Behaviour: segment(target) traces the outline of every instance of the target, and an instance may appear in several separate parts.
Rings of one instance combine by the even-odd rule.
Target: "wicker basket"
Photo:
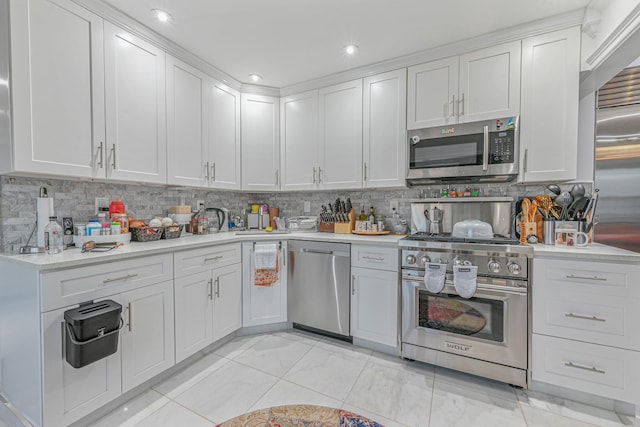
[[[161,239],[163,232],[163,227],[150,227],[130,227],[132,241],[145,242],[151,241],[155,241]]]
[[[163,227],[162,239],[171,239],[178,238],[181,236],[182,230],[184,225],[180,224],[179,225],[175,225],[167,226]]]

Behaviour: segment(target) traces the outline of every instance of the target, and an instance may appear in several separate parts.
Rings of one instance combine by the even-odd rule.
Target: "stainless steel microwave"
[[[407,180],[410,184],[465,181],[511,181],[517,176],[519,164],[519,116],[469,123],[408,131],[409,147],[409,164]]]

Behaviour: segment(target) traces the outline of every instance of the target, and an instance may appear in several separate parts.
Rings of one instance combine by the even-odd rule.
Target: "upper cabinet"
[[[520,73],[521,47],[518,41],[479,50],[463,55],[414,66],[408,68],[407,129],[414,129],[483,120],[518,115],[520,110]]]
[[[406,120],[406,69],[398,70],[370,77],[364,79],[363,122],[363,187],[368,188],[396,187],[405,185],[407,162],[407,143],[405,126]]]
[[[169,184],[184,185],[212,188],[240,189],[240,104],[239,93],[212,79],[198,70],[167,55],[167,167]]]
[[[104,177],[104,161],[103,155],[105,136],[103,43],[103,20],[69,0],[30,0],[26,1],[12,1],[10,6],[12,67],[11,72],[12,86],[13,148],[2,154],[12,158],[10,168],[1,172],[12,172],[81,177],[85,178]]]
[[[167,172],[166,165],[166,121],[165,98],[165,53],[160,49],[105,21],[104,27],[105,47],[105,78],[106,124],[107,137],[105,151],[107,163],[107,177],[116,179],[154,183],[166,183]]]
[[[274,191],[280,189],[279,124],[279,98],[258,95],[242,94],[241,99],[242,164],[242,189],[254,191]]]
[[[575,179],[577,175],[578,119],[580,52],[580,32],[579,27],[567,29],[529,38],[523,40],[522,77],[522,112],[520,138],[521,167],[520,182],[537,182],[567,180]]]

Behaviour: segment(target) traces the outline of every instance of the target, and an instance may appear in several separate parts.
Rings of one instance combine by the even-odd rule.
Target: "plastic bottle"
[[[111,202],[109,206],[109,215],[111,219],[114,218],[114,214],[125,214],[126,210],[125,204],[118,198],[117,198],[112,201]]]
[[[49,221],[44,230],[45,249],[46,253],[51,255],[59,253],[62,253],[64,247],[63,238],[63,231],[61,226],[57,222],[57,216],[50,216]]]
[[[114,221],[110,223],[110,234],[113,235],[117,235],[121,234],[121,226],[120,222]]]
[[[89,236],[93,236],[100,235],[101,229],[102,227],[99,221],[94,219],[95,220],[89,220],[89,221],[86,226],[86,235]]]

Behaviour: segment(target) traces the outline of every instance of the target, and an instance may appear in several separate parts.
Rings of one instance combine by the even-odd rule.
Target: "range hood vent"
[[[624,69],[598,90],[598,109],[638,104],[640,104],[640,66]]]

